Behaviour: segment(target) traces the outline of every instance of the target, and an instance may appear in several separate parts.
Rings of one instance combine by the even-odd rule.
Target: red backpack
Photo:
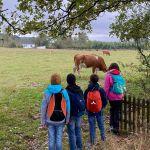
[[[101,93],[97,90],[93,90],[95,91],[89,91],[87,97],[87,110],[90,112],[94,113],[98,113],[102,108],[102,102],[100,94]]]

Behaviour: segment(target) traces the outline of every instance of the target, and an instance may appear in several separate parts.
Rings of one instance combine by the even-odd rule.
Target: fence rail
[[[149,133],[150,127],[150,100],[140,99],[133,97],[132,97],[129,95],[125,95],[124,100],[122,106],[121,114],[120,119],[120,130],[123,132],[131,132],[135,133],[135,132],[139,133],[143,132],[144,133]]]

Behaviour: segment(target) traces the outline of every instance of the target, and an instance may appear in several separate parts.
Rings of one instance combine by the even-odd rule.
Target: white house
[[[35,48],[35,44],[22,44],[23,48]]]

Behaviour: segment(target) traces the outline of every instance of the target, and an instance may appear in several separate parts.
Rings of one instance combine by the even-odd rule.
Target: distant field
[[[45,132],[38,131],[37,129],[39,125],[39,120],[35,117],[39,112],[42,96],[42,92],[49,82],[50,75],[56,72],[61,74],[63,87],[65,87],[66,83],[66,75],[72,72],[73,62],[73,56],[78,53],[93,53],[104,57],[105,61],[108,67],[112,62],[118,62],[125,78],[129,80],[135,79],[135,73],[137,72],[132,72],[133,67],[130,67],[131,62],[136,65],[138,64],[137,55],[137,51],[124,51],[120,50],[111,52],[111,56],[103,56],[101,51],[87,51],[63,50],[48,50],[26,49],[14,49],[0,48],[0,112],[0,149],[20,150],[35,149],[39,150],[41,146],[42,148],[43,141],[46,141],[45,136]],[[84,89],[86,88],[88,83],[89,77],[91,73],[91,69],[82,69],[81,78],[77,77],[77,81],[80,86]],[[134,93],[137,89],[128,82],[127,81],[127,86],[130,92]],[[103,86],[104,73],[99,71],[100,81]],[[84,137],[87,138],[87,134],[85,132]],[[45,144],[41,150],[46,148]]]
[[[97,55],[102,56],[104,57],[105,61],[108,67],[112,62],[122,62],[125,64],[135,63],[136,65],[138,62],[137,58],[136,60],[137,55],[137,51],[113,51],[111,52],[111,56],[103,56],[101,50],[99,51],[86,51],[80,52],[82,51],[64,50],[52,50],[54,51],[48,50],[26,49],[12,49],[0,48],[0,77],[1,75],[0,82],[0,87],[14,87],[25,86],[25,87],[29,85],[33,82],[48,83],[49,78],[52,73],[56,72],[60,73],[63,79],[62,81],[65,82],[65,78],[68,73],[72,72],[73,62],[73,56],[78,53],[93,53]],[[85,87],[83,83],[86,83],[87,80],[91,73],[91,69],[82,69],[82,73],[81,74],[82,78],[80,80],[79,79],[81,86]],[[130,71],[130,69],[128,68],[124,68],[121,66],[122,73],[124,73]],[[100,75],[101,79],[103,79],[104,73],[102,72],[97,73]]]

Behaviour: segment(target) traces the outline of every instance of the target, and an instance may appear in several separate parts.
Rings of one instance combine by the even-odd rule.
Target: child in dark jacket
[[[74,150],[79,149],[77,150],[82,150],[82,143],[81,126],[81,122],[82,118],[81,117],[83,114],[82,110],[81,112],[80,112],[77,106],[77,102],[75,101],[77,101],[76,97],[72,97],[76,95],[78,95],[83,101],[84,99],[83,92],[81,88],[77,85],[76,84],[76,79],[74,74],[68,74],[67,79],[67,84],[68,84],[66,88],[67,91],[69,95],[71,108],[70,115],[70,120],[67,126],[68,131],[69,141],[70,150]],[[84,103],[85,105],[85,102]]]
[[[98,75],[94,74],[93,73],[90,77],[90,83],[84,94],[84,96],[86,103],[86,107],[87,105],[87,101],[88,93],[91,91],[98,91],[100,94],[102,102],[102,107],[99,111],[94,113],[95,112],[91,112],[87,110],[88,118],[90,133],[90,139],[91,145],[94,145],[95,144],[96,130],[96,120],[101,134],[101,140],[104,141],[105,141],[105,133],[104,124],[103,109],[106,107],[107,103],[106,94],[103,88],[100,87],[98,83],[99,79]]]

